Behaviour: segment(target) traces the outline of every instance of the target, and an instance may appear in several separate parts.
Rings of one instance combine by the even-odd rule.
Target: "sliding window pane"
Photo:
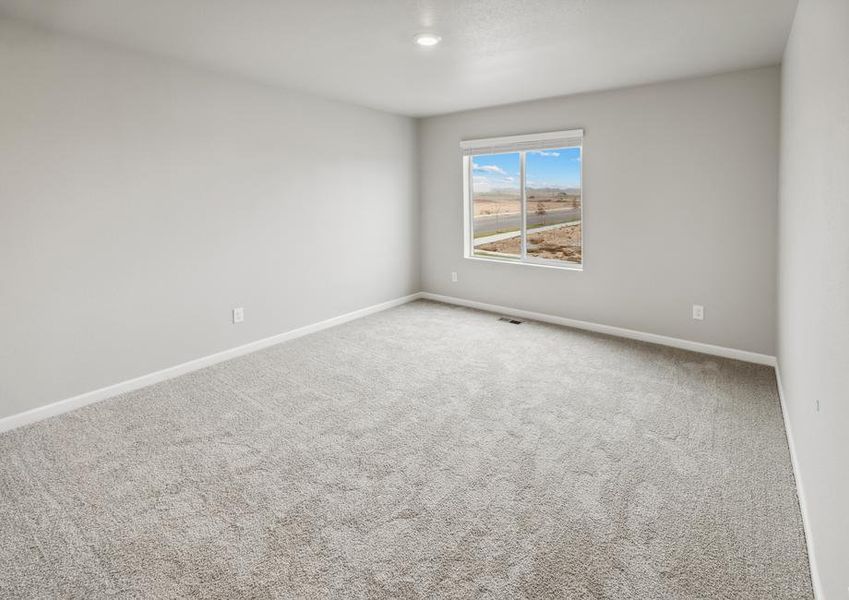
[[[577,264],[582,264],[581,147],[567,147],[526,152],[525,180],[527,207],[527,255],[529,259],[549,260]]]
[[[520,173],[520,153],[506,153],[504,154],[480,155],[471,157],[471,188],[474,214],[473,218],[474,256],[485,257],[519,259],[521,254],[521,229],[522,223]]]

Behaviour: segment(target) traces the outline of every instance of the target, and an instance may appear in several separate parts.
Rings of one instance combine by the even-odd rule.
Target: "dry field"
[[[581,224],[577,223],[540,232],[528,231],[528,255],[539,258],[581,263]],[[520,254],[520,236],[510,238],[477,246],[476,250],[509,254]]]
[[[507,199],[495,197],[480,196],[475,198],[474,203],[474,216],[501,215],[520,213],[520,200],[516,199]],[[528,204],[528,211],[531,212],[538,210],[539,204],[543,206],[545,211],[551,210],[575,208],[580,206],[580,197],[575,196],[571,196],[565,199],[556,199],[534,200],[529,195]]]
[[[520,201],[495,200],[487,199],[475,199],[474,204],[474,216],[479,216],[494,215],[498,214],[503,215],[520,212]]]

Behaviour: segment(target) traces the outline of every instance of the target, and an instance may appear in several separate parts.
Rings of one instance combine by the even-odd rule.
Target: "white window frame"
[[[484,261],[497,263],[561,269],[575,271],[583,271],[585,264],[584,248],[585,243],[584,191],[583,162],[584,158],[583,129],[561,131],[461,141],[460,145],[463,165],[464,239],[464,258],[477,261]],[[571,262],[540,258],[527,255],[527,197],[525,179],[526,153],[531,151],[576,146],[581,148],[580,174],[581,184],[581,264]],[[475,256],[474,247],[474,207],[472,199],[473,165],[473,156],[485,154],[506,154],[519,152],[520,162],[520,180],[521,202],[520,207],[522,218],[520,248],[520,255],[516,257]]]

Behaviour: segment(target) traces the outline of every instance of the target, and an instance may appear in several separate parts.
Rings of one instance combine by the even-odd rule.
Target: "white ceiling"
[[[797,0],[0,0],[0,12],[53,28],[252,77],[267,82],[403,114],[421,116],[526,100],[780,63]],[[417,32],[438,31],[444,42],[431,50],[416,47],[411,40]]]

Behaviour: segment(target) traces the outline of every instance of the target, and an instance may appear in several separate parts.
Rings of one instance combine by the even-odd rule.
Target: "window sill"
[[[537,268],[583,272],[583,265],[559,265],[548,263],[527,262],[506,260],[502,259],[470,256],[463,256],[466,260],[509,265],[523,266]]]

